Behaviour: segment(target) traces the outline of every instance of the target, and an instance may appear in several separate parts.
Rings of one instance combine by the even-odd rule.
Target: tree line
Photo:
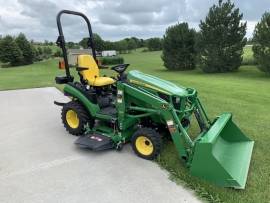
[[[103,40],[98,34],[94,33],[93,36],[93,40],[97,51],[110,50],[115,50],[119,52],[120,53],[128,53],[135,49],[139,48],[146,47],[151,51],[155,51],[163,49],[162,48],[162,41],[160,38],[140,39],[135,37],[127,38],[117,41],[114,42],[110,41]],[[84,48],[88,48],[88,38],[83,38],[78,44],[74,44],[74,48],[75,47],[79,45]]]
[[[8,63],[12,66],[25,65],[31,64],[36,61],[40,61],[41,60],[50,58],[52,55],[52,51],[50,47],[48,46],[41,46],[35,47],[34,44],[27,40],[27,39],[23,33],[21,33],[16,37],[15,37],[8,35],[0,39],[0,61],[4,63]]]
[[[62,57],[62,52],[60,48],[58,48],[53,52],[51,48],[52,46],[56,46],[54,42],[49,42],[47,39],[43,42],[36,42],[28,40],[24,34],[21,33],[17,36],[12,36],[8,35],[2,38],[0,36],[0,61],[4,63],[8,63],[12,66],[27,65],[32,63],[38,61],[52,57]],[[151,51],[162,50],[161,38],[139,39],[135,37],[127,38],[115,42],[103,40],[98,34],[94,33],[93,37],[95,45],[97,51],[110,50],[115,50],[121,53],[129,53],[133,50],[138,48],[147,47]],[[83,38],[79,43],[71,42],[66,42],[66,48],[71,49],[88,48],[88,38]]]

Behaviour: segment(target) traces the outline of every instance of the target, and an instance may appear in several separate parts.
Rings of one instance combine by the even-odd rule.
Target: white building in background
[[[77,63],[77,59],[78,55],[92,55],[92,50],[90,49],[68,49],[68,59],[69,65],[71,65],[75,66]]]
[[[115,50],[104,50],[106,51],[102,51],[101,55],[103,56],[101,57],[107,57],[116,56],[117,54]]]

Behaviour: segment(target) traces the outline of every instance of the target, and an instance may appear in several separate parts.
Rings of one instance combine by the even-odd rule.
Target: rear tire
[[[161,136],[153,129],[151,128],[141,128],[134,133],[131,139],[131,142],[132,148],[135,153],[135,154],[144,159],[151,160],[155,159],[160,153],[161,152],[162,140]]]
[[[88,124],[90,128],[92,128],[94,124],[94,120],[90,117],[89,113],[87,112],[82,104],[77,101],[70,101],[63,106],[61,115],[62,121],[66,130],[71,134],[77,136],[82,135],[85,131],[85,130],[84,126]]]

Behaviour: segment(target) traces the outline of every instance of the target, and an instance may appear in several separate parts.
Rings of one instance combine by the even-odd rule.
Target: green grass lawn
[[[57,60],[46,60],[48,61],[44,61],[31,65],[15,67],[5,68],[0,68],[0,88],[1,90],[6,89],[10,89],[27,88],[36,87],[55,86],[54,79],[55,75],[59,72],[60,72],[57,67]]]
[[[162,66],[162,62],[160,58],[160,52],[134,52],[131,54],[124,54],[125,62],[132,64],[129,69],[137,69],[173,82],[177,84],[196,88],[203,103],[211,118],[213,118],[223,112],[233,112],[234,120],[239,126],[250,138],[255,140],[255,144],[247,184],[245,190],[239,190],[220,188],[198,179],[190,176],[186,168],[182,165],[177,156],[174,147],[172,143],[167,143],[162,154],[158,160],[159,164],[171,172],[171,178],[195,190],[199,195],[204,197],[210,201],[239,202],[270,202],[270,150],[269,146],[270,126],[270,78],[258,71],[255,66],[242,66],[239,71],[234,73],[212,74],[204,74],[199,70],[180,72],[182,71],[168,71]],[[50,60],[28,66],[4,69],[0,69],[0,90],[11,89],[50,86],[55,86],[54,79],[55,75],[62,73],[57,68],[57,60]],[[104,73],[110,74],[108,70]]]

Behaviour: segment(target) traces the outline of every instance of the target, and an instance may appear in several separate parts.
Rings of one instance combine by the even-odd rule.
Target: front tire
[[[69,133],[73,135],[78,136],[83,134],[85,130],[84,126],[88,124],[91,129],[93,126],[93,120],[90,116],[88,112],[85,110],[84,106],[77,101],[71,101],[69,102],[63,106],[62,111],[61,117],[65,128]]]
[[[156,158],[160,153],[161,152],[162,140],[161,136],[153,129],[151,128],[141,128],[134,133],[131,139],[131,143],[133,151],[140,157],[148,160],[152,160]]]

